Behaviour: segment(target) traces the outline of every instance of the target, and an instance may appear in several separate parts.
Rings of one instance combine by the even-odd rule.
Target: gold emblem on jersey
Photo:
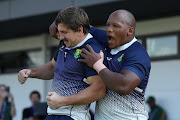
[[[123,54],[117,59],[119,62],[122,61],[122,57],[125,55]]]
[[[61,49],[65,47],[63,44],[63,47],[62,45],[60,49],[59,47],[59,50],[64,51]]]
[[[82,50],[81,49],[77,49],[74,55],[75,58],[79,58],[80,56],[80,54]]]

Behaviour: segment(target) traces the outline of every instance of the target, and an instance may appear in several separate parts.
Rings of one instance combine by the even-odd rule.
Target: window
[[[160,60],[175,59],[180,59],[180,45],[179,38],[180,32],[175,32],[177,33],[172,33],[156,35],[137,36],[138,40],[141,40],[141,44],[144,46],[148,53],[152,61],[156,60]]]
[[[172,35],[170,36],[165,36],[159,37],[147,38],[147,51],[151,58],[152,57],[157,57],[168,56],[177,55],[178,53],[178,42],[177,38],[178,39],[176,35]]]
[[[18,72],[20,69],[25,68],[29,68],[42,65],[43,64],[43,60],[42,55],[40,50],[34,50],[32,51],[23,51],[7,53],[0,54],[0,73],[9,73]]]

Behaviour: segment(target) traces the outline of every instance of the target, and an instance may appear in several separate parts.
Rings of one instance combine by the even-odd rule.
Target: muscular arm
[[[59,39],[59,33],[57,31],[57,24],[56,26],[55,21],[52,21],[54,22],[50,25],[49,30],[50,35],[56,39]]]
[[[126,95],[128,94],[138,86],[140,82],[140,78],[134,73],[128,70],[121,70],[119,73],[110,71],[103,63],[103,54],[101,51],[99,54],[94,52],[94,50],[90,47],[92,46],[87,45],[87,48],[90,50],[82,49],[83,53],[82,51],[81,56],[85,58],[86,59],[79,59],[80,62],[84,62],[84,63],[88,64],[88,66],[92,67],[98,72],[100,76],[103,80],[108,88],[116,92],[121,95]]]
[[[100,99],[100,98],[104,97],[105,93],[106,87],[103,81],[100,77],[99,75],[95,75],[97,76],[92,76],[87,78],[88,82],[90,85],[90,86],[76,94],[69,96],[67,96],[66,101],[66,105],[72,105],[85,104],[89,104]]]
[[[48,105],[49,105],[51,109],[56,109],[62,106],[71,105],[72,105],[89,104],[100,99],[100,98],[104,97],[106,89],[106,87],[103,81],[100,77],[99,75],[95,75],[97,76],[88,77],[87,79],[90,85],[90,86],[76,94],[64,97],[60,96],[53,92],[54,93],[48,93],[47,98]]]
[[[18,80],[20,84],[24,84],[28,78],[36,78],[45,80],[49,80],[53,78],[56,64],[56,62],[53,58],[52,61],[46,64],[36,68],[30,69],[24,69],[20,71],[19,70],[18,76]]]
[[[48,80],[53,78],[55,69],[56,62],[53,58],[52,61],[51,61],[48,63],[37,68],[35,68],[31,69],[31,74],[28,76],[32,78],[37,78],[41,79]]]
[[[132,91],[139,85],[140,81],[139,77],[134,73],[128,70],[123,70],[119,72],[121,73],[112,72],[107,68],[104,69],[99,72],[99,74],[109,89],[113,90],[119,94],[122,95],[126,95],[130,93]]]

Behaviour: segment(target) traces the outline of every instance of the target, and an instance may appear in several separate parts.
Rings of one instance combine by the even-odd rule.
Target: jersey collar
[[[117,53],[126,49],[130,46],[135,42],[138,40],[134,37],[133,40],[130,41],[130,42],[123,45],[115,48],[110,50],[112,51],[110,53],[113,55],[117,54]]]
[[[82,42],[75,46],[71,48],[66,47],[67,50],[68,48],[68,50],[76,48],[81,46],[89,39],[94,37],[89,33],[88,34],[84,40]]]

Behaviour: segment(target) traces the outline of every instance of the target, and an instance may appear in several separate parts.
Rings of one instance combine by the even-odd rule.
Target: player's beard
[[[71,43],[70,41],[65,39],[64,42],[65,40],[66,47],[71,48],[72,48],[79,44],[80,43],[79,36],[77,36]]]

